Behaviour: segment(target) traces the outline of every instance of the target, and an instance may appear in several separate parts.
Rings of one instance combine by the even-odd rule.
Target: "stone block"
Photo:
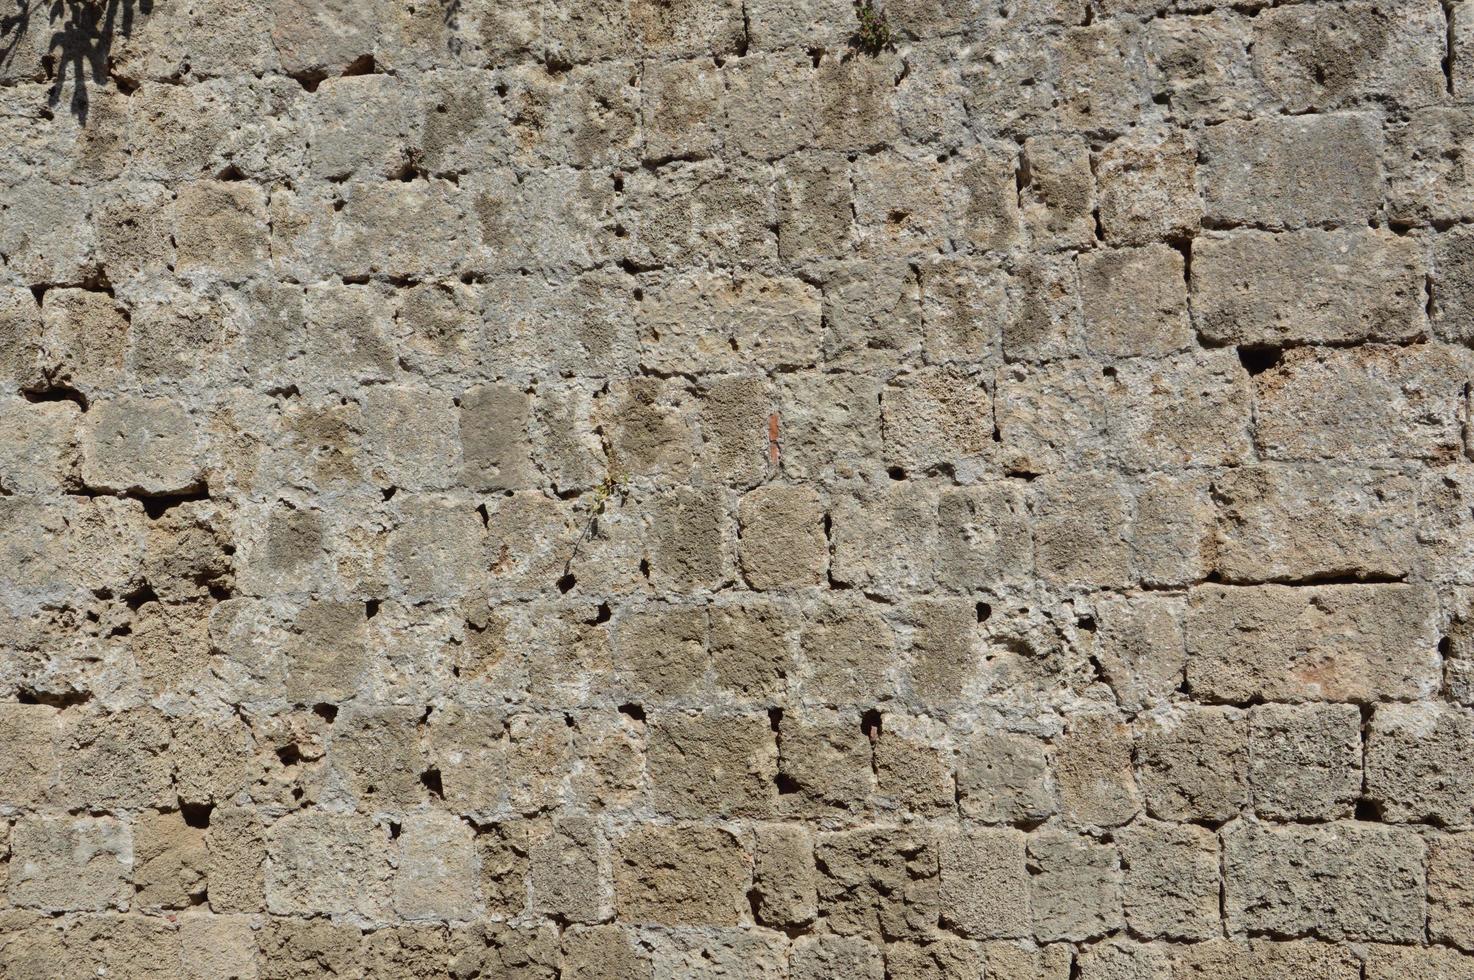
[[[1254,347],[1301,343],[1344,343],[1412,339],[1425,330],[1425,260],[1418,242],[1379,230],[1308,230],[1279,234],[1248,230],[1201,236],[1194,242],[1190,297],[1197,329],[1205,341]]]
[[[1251,225],[1274,228],[1292,228],[1325,224],[1360,226],[1376,216],[1382,199],[1379,159],[1383,148],[1378,118],[1366,113],[1283,116],[1247,121],[1228,121],[1204,130],[1199,140],[1198,173],[1207,220],[1217,223]]]
[[[1188,657],[1187,684],[1195,697],[1241,704],[1257,698],[1280,701],[1361,701],[1387,698],[1412,699],[1428,696],[1441,683],[1437,658],[1436,607],[1432,593],[1420,586],[1393,584],[1307,587],[1263,586],[1251,588],[1204,586],[1190,591],[1186,631]]]
[[[1250,784],[1256,812],[1265,818],[1284,820],[1324,820],[1350,816],[1362,786],[1361,714],[1355,705],[1262,705],[1251,710],[1249,717]]]
[[[1224,831],[1225,907],[1229,929],[1289,935],[1310,935],[1333,941],[1356,940],[1411,942],[1421,939],[1425,914],[1424,871],[1425,847],[1416,834],[1404,829],[1346,822],[1282,827],[1245,823]]]
[[[22,817],[11,830],[7,896],[12,905],[54,913],[126,908],[131,898],[134,843],[130,825],[109,817],[86,817],[63,815],[34,815]]]
[[[616,914],[632,924],[646,923],[674,926],[705,925],[709,926],[736,925],[747,910],[746,890],[750,875],[748,860],[738,842],[727,831],[699,826],[645,826],[633,830],[616,841],[614,875]]]
[[[1148,812],[1161,820],[1226,822],[1249,804],[1249,754],[1248,722],[1243,712],[1229,708],[1202,708],[1195,707],[1159,713],[1137,723],[1136,760]]]

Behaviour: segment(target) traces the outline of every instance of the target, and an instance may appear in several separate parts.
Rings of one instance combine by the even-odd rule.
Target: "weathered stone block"
[[[380,907],[384,900],[390,874],[388,826],[376,826],[370,818],[356,814],[306,811],[283,817],[268,829],[265,843],[267,859],[265,885],[266,908],[275,915],[368,913]]]
[[[1212,832],[1197,826],[1141,822],[1121,831],[1118,836],[1123,870],[1123,902],[1125,915],[1133,933],[1143,936],[1192,941],[1212,939],[1219,933],[1219,866],[1218,841]]]
[[[740,564],[748,584],[756,589],[815,586],[822,582],[827,567],[829,546],[825,533],[823,503],[817,492],[808,487],[769,486],[755,489],[743,497],[738,507]]]
[[[1366,796],[1380,806],[1383,819],[1395,822],[1430,820],[1453,825],[1469,824],[1474,813],[1474,769],[1467,764],[1463,747],[1474,735],[1474,712],[1459,707],[1431,704],[1379,705],[1371,718],[1366,741]]]
[[[1194,241],[1191,287],[1195,324],[1205,340],[1256,347],[1290,343],[1341,343],[1411,339],[1425,329],[1425,262],[1418,242],[1382,231],[1331,231],[1308,230],[1275,235],[1251,230],[1200,237]]]
[[[616,842],[614,876],[616,913],[633,924],[650,923],[675,926],[694,925],[736,925],[747,909],[746,889],[750,874],[747,859],[737,841],[725,830],[695,826],[646,826],[633,830]]]
[[[1205,585],[1190,592],[1186,631],[1188,687],[1197,698],[1240,703],[1256,698],[1290,701],[1329,701],[1427,697],[1439,685],[1435,600],[1426,588],[1409,585],[1393,585],[1237,588]]]
[[[1043,941],[1056,940],[1079,941],[1103,935],[1123,926],[1121,870],[1118,855],[1113,847],[1093,843],[1087,838],[1056,832],[1042,832],[1034,835],[1029,841],[1030,889],[1035,938]]]
[[[1449,462],[1461,455],[1464,390],[1470,370],[1468,358],[1454,349],[1424,345],[1410,347],[1369,345],[1349,350],[1298,349],[1287,352],[1278,365],[1255,377],[1256,439],[1263,454],[1272,459],[1317,459],[1373,461],[1395,457]],[[1335,405],[1327,404],[1332,391]]]
[[[33,814],[17,821],[10,834],[10,858],[7,895],[13,905],[55,913],[70,911],[100,911],[110,908],[126,908],[132,894],[131,875],[134,862],[133,836],[129,824],[107,817],[42,816]]]
[[[1261,705],[1250,712],[1249,743],[1250,765],[1249,779],[1256,811],[1263,817],[1282,820],[1327,819],[1350,816],[1362,782],[1361,716],[1355,705]]]
[[[1184,349],[1193,339],[1188,317],[1185,269],[1182,254],[1165,245],[1148,245],[1143,247],[1088,251],[1079,256],[1081,297],[1084,313],[1086,350],[1099,357],[1112,358],[1167,354]]]
[[[816,872],[814,862],[814,843],[812,833],[803,825],[767,825],[758,830],[754,850],[754,888],[756,892],[755,922],[776,927],[801,926],[812,921],[817,913]]]
[[[186,408],[173,399],[127,395],[98,402],[89,410],[82,434],[82,478],[84,485],[100,491],[131,492],[147,495],[180,493],[195,490],[203,485],[202,446],[196,423]]]
[[[1289,934],[1308,934],[1335,941],[1351,939],[1409,942],[1421,938],[1425,914],[1424,871],[1425,847],[1416,834],[1402,829],[1338,821],[1327,825],[1277,828],[1255,824],[1239,824],[1224,832],[1225,907],[1229,929]]]
[[[938,844],[923,833],[902,829],[866,829],[820,835],[816,840],[815,855],[819,870],[818,893],[819,916],[830,930],[841,935],[868,937],[875,941],[891,937],[923,938],[931,933],[939,917]]]
[[[1418,565],[1419,546],[1416,538],[1415,487],[1401,472],[1337,466],[1264,464],[1239,467],[1214,480],[1213,495],[1216,506],[1217,569],[1226,582],[1309,581],[1325,578],[1402,578]]]
[[[1381,205],[1380,159],[1383,144],[1378,120],[1370,114],[1339,114],[1284,116],[1250,121],[1228,121],[1204,130],[1199,141],[1199,177],[1207,219],[1215,222],[1289,228],[1320,224],[1359,226],[1373,218]]]
[[[660,712],[650,722],[648,766],[653,804],[658,811],[678,819],[702,819],[715,816],[764,817],[772,814],[775,806],[778,747],[766,715],[734,715],[712,711],[698,714]]]
[[[1108,827],[1127,823],[1140,811],[1141,801],[1132,769],[1132,740],[1129,728],[1111,714],[1081,714],[1068,720],[1063,734],[1055,738],[1054,771],[1063,816],[1074,824]]]
[[[1095,156],[1094,172],[1099,185],[1099,224],[1107,240],[1115,244],[1142,244],[1154,241],[1175,241],[1196,235],[1204,211],[1195,186],[1197,151],[1182,134],[1170,130],[1154,129],[1131,134],[1108,145]]]
[[[1156,714],[1139,723],[1135,755],[1148,811],[1159,819],[1182,821],[1197,820],[1218,822],[1228,820],[1241,811],[1249,802],[1249,746],[1247,721],[1243,713],[1234,709],[1196,707]]]
[[[942,921],[969,937],[979,939],[1025,936],[1031,932],[1029,901],[1029,877],[1026,868],[1026,836],[1013,829],[984,830],[980,829],[947,836],[942,839],[940,849],[940,894]]]

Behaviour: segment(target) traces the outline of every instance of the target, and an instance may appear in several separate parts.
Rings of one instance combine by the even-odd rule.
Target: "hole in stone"
[[[789,775],[784,773],[779,773],[775,778],[775,784],[779,795],[792,795],[800,792],[800,785],[796,779]]]
[[[198,829],[207,829],[210,824],[210,819],[213,808],[213,804],[194,804],[180,803],[180,811],[186,825]]]
[[[648,581],[650,577],[650,565],[648,559],[642,559],[639,564],[639,570],[643,577]]]
[[[302,757],[299,747],[294,743],[290,743],[276,750],[276,755],[282,764],[289,767],[298,765],[302,761]]]
[[[784,713],[784,709],[780,707],[768,708],[767,714],[770,722],[770,727],[773,732],[779,732]]]
[[[645,722],[647,717],[645,710],[640,704],[628,703],[619,706],[618,711],[622,714],[637,722]]]
[[[892,480],[899,481],[907,479],[908,473],[903,467],[897,466],[892,466],[887,471],[888,475]]]
[[[339,710],[337,706],[326,703],[320,703],[313,706],[313,712],[330,724],[334,722],[338,714]]]
[[[986,602],[978,601],[975,607],[976,617],[977,623],[984,623],[991,617],[992,611],[991,605]]]
[[[1095,619],[1091,616],[1082,616],[1077,619],[1077,628],[1087,632],[1094,632],[1097,628]]]
[[[389,835],[391,840],[397,840],[400,836],[402,832],[402,826],[399,822],[393,821],[389,821]]]
[[[126,594],[122,597],[124,602],[130,610],[136,611],[149,602],[157,601],[158,597],[148,582],[144,582],[138,589]]]
[[[444,798],[443,786],[441,772],[436,768],[431,768],[421,774],[420,781],[430,794],[440,799]]]
[[[28,403],[36,403],[70,401],[78,405],[82,412],[88,411],[89,401],[84,394],[75,388],[62,384],[53,383],[41,388],[23,391],[22,395]]]
[[[1354,815],[1355,820],[1379,822],[1383,819],[1383,808],[1379,802],[1364,798],[1356,801]]]
[[[396,493],[398,488],[391,486],[382,491],[382,496],[385,501],[389,501],[392,500]]]
[[[371,619],[376,617],[380,610],[381,604],[381,600],[375,599],[370,599],[365,601],[365,615],[366,619]]]
[[[592,624],[597,625],[610,621],[612,614],[609,604],[606,602],[600,604],[597,609]]]
[[[341,73],[343,77],[349,77],[376,73],[376,63],[373,54],[366,54],[360,56],[348,64]]]
[[[1237,351],[1239,359],[1241,363],[1250,376],[1256,376],[1274,367],[1280,363],[1283,353],[1282,349],[1270,347],[1239,347]]]
[[[879,709],[871,709],[864,712],[861,716],[860,729],[873,744],[880,738],[882,726],[882,717]]]
[[[561,593],[566,594],[573,589],[577,581],[575,576],[571,573],[566,573],[558,579],[556,583],[557,587]]]

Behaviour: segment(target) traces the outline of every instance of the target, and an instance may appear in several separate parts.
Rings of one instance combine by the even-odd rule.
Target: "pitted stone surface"
[[[1474,6],[1465,0],[1002,0],[0,0],[0,976],[232,980],[1346,980],[1474,976],[1474,170]]]

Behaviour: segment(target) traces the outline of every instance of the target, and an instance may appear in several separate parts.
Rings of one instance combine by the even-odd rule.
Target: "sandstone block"
[[[1219,930],[1219,863],[1217,839],[1212,832],[1197,826],[1143,822],[1123,830],[1118,837],[1123,869],[1123,904],[1126,918],[1133,932],[1142,936],[1195,941],[1215,938]]]
[[[12,905],[49,912],[92,911],[126,907],[132,894],[131,875],[134,863],[134,843],[130,825],[108,817],[87,817],[31,815],[19,819],[10,833],[10,860],[7,895]]]
[[[97,403],[89,410],[82,434],[82,480],[86,486],[102,491],[134,492],[146,495],[180,493],[198,489],[203,483],[201,446],[197,425],[185,407],[172,399],[132,396],[121,396]]]
[[[57,773],[57,744],[60,728],[57,710],[45,705],[0,704],[0,740],[12,747],[0,760],[0,805],[9,808],[33,808],[41,804],[52,786]]]
[[[1119,704],[1128,710],[1140,710],[1167,701],[1182,683],[1187,660],[1183,630],[1184,604],[1176,597],[1145,594],[1140,596],[1112,597],[1097,604],[1096,656]]]
[[[1141,800],[1132,769],[1132,740],[1129,728],[1112,715],[1097,713],[1079,715],[1067,721],[1064,733],[1055,740],[1054,771],[1063,816],[1074,824],[1108,827],[1127,823],[1140,811]]]
[[[1356,939],[1409,942],[1422,934],[1425,911],[1424,878],[1424,845],[1415,834],[1402,829],[1346,822],[1278,828],[1255,824],[1237,825],[1223,834],[1227,921],[1230,929],[1313,935],[1333,941]]]
[[[776,802],[778,748],[766,715],[733,715],[715,712],[700,713],[662,712],[651,719],[649,738],[648,765],[652,797],[656,809],[678,819],[698,819],[716,816],[762,817],[771,815]]]
[[[812,833],[804,825],[768,825],[758,830],[754,852],[754,887],[756,891],[756,921],[769,926],[800,926],[813,920],[817,912],[816,872],[814,865],[814,845]]]
[[[1296,587],[1266,586],[1254,588],[1200,587],[1190,593],[1186,628],[1189,688],[1197,697],[1239,703],[1258,697],[1288,701],[1354,701],[1425,696],[1438,686],[1434,600],[1425,588],[1408,585]]]
[[[1379,161],[1383,144],[1377,119],[1369,114],[1349,113],[1279,117],[1249,121],[1228,121],[1204,130],[1200,139],[1198,173],[1207,219],[1217,222],[1285,228],[1331,223],[1357,227],[1375,216],[1381,201]]]
[[[1253,61],[1267,89],[1291,113],[1386,101],[1405,106],[1419,106],[1444,98],[1441,62],[1443,55],[1441,13],[1433,4],[1421,2],[1394,8],[1377,2],[1345,4],[1335,12],[1314,10],[1272,10],[1254,25]],[[1327,36],[1333,29],[1338,36],[1334,42]]]
[[[1266,458],[1287,460],[1320,459],[1373,461],[1392,457],[1435,461],[1456,459],[1462,450],[1460,422],[1469,361],[1456,350],[1424,345],[1409,347],[1367,345],[1353,350],[1325,350],[1306,348],[1287,352],[1277,366],[1255,377],[1256,440]],[[1334,408],[1325,399],[1334,390]]]
[[[1037,245],[1049,248],[1088,247],[1094,240],[1094,223],[1095,191],[1088,146],[1080,136],[1072,134],[1051,134],[1031,137],[1025,141],[1023,154],[1028,180],[1020,215]]]
[[[1196,234],[1204,211],[1195,184],[1197,153],[1183,135],[1169,130],[1147,130],[1118,139],[1096,154],[1093,168],[1100,187],[1099,222],[1108,242],[1136,245],[1159,240],[1173,241]]]
[[[1250,459],[1251,387],[1237,360],[1229,351],[1202,351],[1155,360],[1135,359],[1113,368],[1105,400],[1108,434],[1123,464],[1131,469],[1171,471],[1186,467],[1233,466]]]
[[[189,825],[181,813],[154,813],[141,816],[134,826],[133,878],[136,891],[135,901],[140,909],[150,910],[186,908],[204,899],[207,895],[209,856],[202,830]]]
[[[1254,708],[1249,715],[1250,783],[1256,811],[1263,817],[1282,820],[1327,819],[1350,816],[1362,782],[1361,714],[1354,705],[1265,705]]]
[[[1318,578],[1401,578],[1416,567],[1419,548],[1416,538],[1415,488],[1401,472],[1329,465],[1269,464],[1243,466],[1214,480],[1213,495],[1216,506],[1217,569],[1227,582],[1312,581]]]
[[[1136,756],[1148,811],[1158,819],[1224,821],[1239,813],[1249,801],[1249,750],[1247,718],[1235,709],[1193,707],[1154,715],[1138,725]]]
[[[985,823],[1031,823],[1043,820],[1053,813],[1056,807],[1044,744],[1041,740],[1027,735],[1001,732],[978,734],[969,739],[960,752],[957,775],[959,803],[964,816]]]
[[[859,938],[836,935],[803,936],[795,943],[790,960],[792,980],[838,980],[842,977],[860,980],[883,980],[885,972],[881,949],[878,945]]]
[[[1031,932],[1029,901],[1029,878],[1026,868],[1026,837],[1013,829],[979,829],[944,837],[940,849],[940,897],[943,921],[970,938],[981,939],[1024,936]]]
[[[1188,317],[1186,281],[1183,256],[1165,244],[1085,252],[1079,257],[1081,298],[1084,312],[1086,350],[1097,356],[1109,358],[1167,354],[1184,349],[1193,339]]]
[[[1424,329],[1425,265],[1418,242],[1381,231],[1332,231],[1308,230],[1275,235],[1252,230],[1200,237],[1194,241],[1191,281],[1191,299],[1197,328],[1206,341],[1254,346],[1276,346],[1287,342],[1330,343],[1412,339]]]
[[[738,508],[740,531],[739,553],[741,566],[749,585],[756,589],[814,586],[822,582],[828,559],[828,543],[824,531],[824,508],[818,493],[809,487],[768,486],[755,489],[743,497]]]
[[[922,938],[930,934],[939,917],[938,844],[923,834],[909,830],[866,829],[818,835],[814,852],[819,871],[817,887],[819,916],[838,935],[867,937],[874,941],[890,937]]]
[[[1462,747],[1474,736],[1474,712],[1459,707],[1431,704],[1379,705],[1373,714],[1366,741],[1366,795],[1380,805],[1383,819],[1394,822],[1432,820],[1443,824],[1468,825],[1474,812],[1474,767],[1467,765]]]
[[[398,840],[397,866],[392,887],[393,909],[406,921],[462,920],[471,918],[476,908],[476,859],[471,826],[450,815],[434,811],[406,816]]]
[[[1388,150],[1388,215],[1394,220],[1411,224],[1445,223],[1465,220],[1474,215],[1474,183],[1457,161],[1474,139],[1474,114],[1463,108],[1438,107],[1423,109],[1413,113],[1405,124],[1392,130]]]
[[[306,811],[281,818],[267,830],[265,845],[267,857],[265,888],[266,908],[275,915],[369,912],[382,904],[390,872],[388,827],[375,826],[370,818],[354,814]]]
[[[1106,934],[1123,926],[1121,869],[1115,848],[1093,843],[1087,838],[1056,832],[1042,832],[1034,835],[1029,841],[1030,891],[1035,937],[1041,941],[1060,940],[1078,941]]]
[[[727,831],[697,826],[643,826],[625,835],[616,844],[614,879],[616,913],[632,923],[653,923],[667,925],[736,925],[747,907],[745,894],[750,872],[746,857],[737,841]]]

